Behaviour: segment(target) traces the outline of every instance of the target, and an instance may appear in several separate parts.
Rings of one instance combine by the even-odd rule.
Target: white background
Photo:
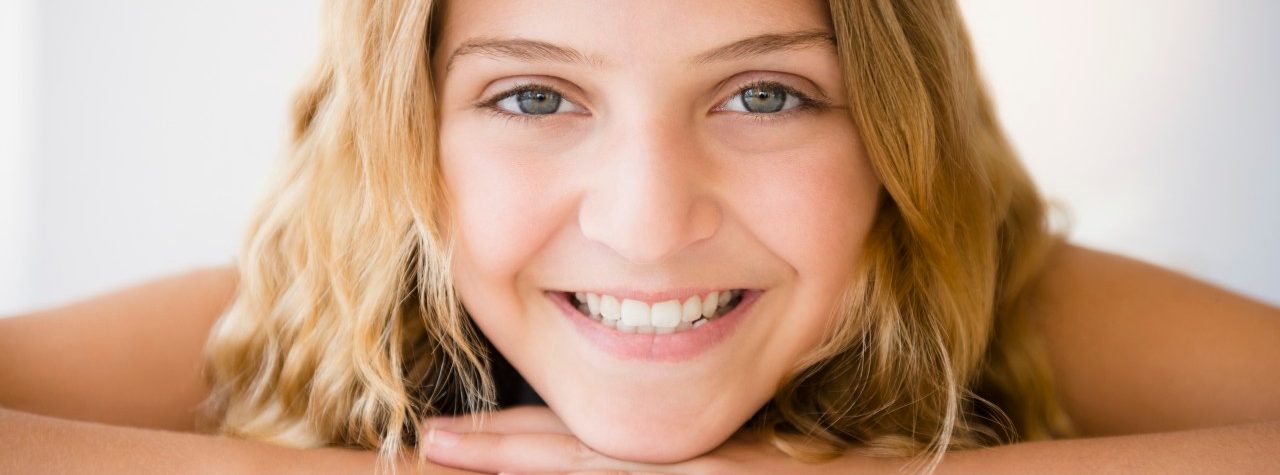
[[[231,263],[272,164],[284,150],[291,90],[307,72],[318,48],[319,1],[0,0],[0,314],[9,314],[81,298],[144,279],[201,265]],[[1006,128],[1042,189],[1070,210],[1074,241],[1150,260],[1274,303],[1280,303],[1280,140],[1280,3],[1261,0],[1078,0],[1070,2],[960,0]]]

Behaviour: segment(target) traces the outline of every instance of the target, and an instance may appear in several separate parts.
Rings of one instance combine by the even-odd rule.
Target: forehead
[[[695,60],[698,54],[740,39],[763,34],[805,31],[829,32],[831,28],[825,2],[812,0],[458,0],[447,3],[442,24],[443,30],[433,58],[436,67],[444,67],[463,44],[472,44],[478,40],[522,38],[566,46],[583,55],[581,62],[605,68],[621,64],[646,64]],[[466,57],[463,53],[454,59],[461,61]]]

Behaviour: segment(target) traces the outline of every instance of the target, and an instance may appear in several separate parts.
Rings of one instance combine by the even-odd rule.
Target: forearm
[[[157,473],[347,473],[374,473],[376,455],[370,451],[331,449],[295,449],[226,437],[132,428],[54,418],[0,408],[0,473]],[[402,462],[400,473],[415,473],[410,464]],[[468,473],[438,470],[429,473]]]
[[[1073,473],[1152,473],[1167,474],[1190,473],[1275,473],[1280,471],[1280,420],[1261,423],[1172,432],[1023,443],[990,448],[949,453],[937,470],[938,474],[961,473]]]

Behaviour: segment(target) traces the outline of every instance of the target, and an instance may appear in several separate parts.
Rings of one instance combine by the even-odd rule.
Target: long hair
[[[826,459],[854,445],[868,454],[906,456],[933,450],[930,469],[949,448],[968,448],[1072,435],[1071,424],[1056,397],[1045,350],[1028,312],[1029,295],[1048,255],[1063,239],[1048,228],[1046,206],[1004,136],[978,73],[970,42],[957,6],[949,0],[854,0],[829,2],[850,109],[875,172],[884,185],[884,196],[864,250],[860,276],[847,291],[830,336],[778,390],[773,400],[756,416],[756,426],[786,452],[805,459]]]
[[[451,284],[447,199],[436,155],[437,115],[430,64],[443,6],[429,0],[335,0],[330,2],[320,62],[297,96],[291,150],[249,230],[239,257],[240,286],[234,303],[214,327],[206,349],[206,376],[212,390],[205,407],[218,433],[297,447],[344,446],[378,450],[385,463],[416,443],[422,417],[443,413],[482,413],[496,408],[491,349],[464,311]],[[1028,296],[1049,252],[1062,238],[1048,230],[1044,203],[1004,137],[978,74],[969,41],[956,5],[950,0],[831,0],[830,13],[851,114],[884,194],[858,268],[822,345],[809,355],[746,426],[789,454],[807,460],[829,458],[851,449],[893,456],[928,455],[930,469],[947,450],[1069,435],[1072,429],[1055,396],[1047,360],[1028,315]]]

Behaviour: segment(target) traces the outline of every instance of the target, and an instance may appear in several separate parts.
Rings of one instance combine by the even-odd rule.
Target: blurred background
[[[284,152],[291,90],[308,71],[318,48],[320,1],[0,0],[0,316],[86,297],[146,279],[199,266],[230,264],[273,164]],[[1280,116],[1280,3],[1263,0],[1078,0],[1071,2],[960,0],[982,66],[1010,136],[1044,192],[1068,211],[1065,222],[1075,242],[1155,262],[1277,305],[1280,299]]]

